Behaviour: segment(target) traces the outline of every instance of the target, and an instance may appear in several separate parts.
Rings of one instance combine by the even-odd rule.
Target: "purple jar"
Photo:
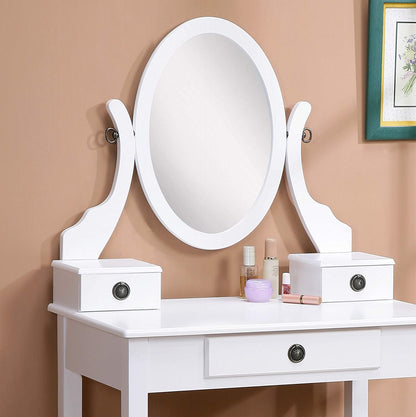
[[[248,301],[253,302],[265,302],[269,301],[272,295],[273,290],[272,289],[272,285],[270,281],[265,279],[248,279],[246,285],[245,290],[245,294]]]

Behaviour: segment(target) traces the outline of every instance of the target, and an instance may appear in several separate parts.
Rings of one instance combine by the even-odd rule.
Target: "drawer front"
[[[322,297],[323,301],[353,301],[366,300],[389,299],[393,299],[393,265],[385,265],[381,266],[372,266],[340,267],[322,268]],[[358,275],[361,275],[365,280],[365,284],[364,288],[354,291],[351,285],[351,280]]]
[[[145,309],[156,309],[160,308],[161,294],[161,273],[137,273],[135,274],[94,274],[82,275],[80,279],[80,311],[124,310]],[[128,297],[122,299],[117,299],[113,293],[113,287],[119,283],[127,284],[129,291]]]
[[[205,338],[205,377],[215,377],[311,372],[348,370],[376,368],[380,366],[380,337],[381,333],[379,329],[364,330],[299,332],[262,334],[254,334],[230,336],[214,336]],[[293,362],[289,357],[289,351],[291,347],[300,345],[304,350],[304,358],[298,362]],[[296,355],[299,351],[295,349],[295,359],[299,359]]]

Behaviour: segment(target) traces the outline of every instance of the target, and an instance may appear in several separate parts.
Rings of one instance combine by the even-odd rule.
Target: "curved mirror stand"
[[[76,225],[64,231],[61,236],[61,259],[94,259],[99,257],[117,223],[126,200],[131,181],[133,153],[142,187],[148,201],[156,215],[165,227],[180,240],[194,247],[210,250],[220,249],[237,243],[255,229],[270,208],[280,184],[286,154],[286,125],[284,105],[278,81],[271,65],[261,48],[246,32],[231,22],[218,18],[204,17],[191,20],[179,26],[166,36],[153,53],[143,73],[137,93],[132,124],[125,106],[118,100],[109,100],[107,107],[119,134],[119,150],[113,187],[105,202],[87,211]]]
[[[270,207],[279,186],[286,154],[286,126],[284,106],[278,82],[269,61],[257,43],[242,29],[230,22],[218,18],[204,17],[185,22],[166,36],[153,53],[145,69],[137,93],[132,126],[126,107],[118,100],[110,100],[106,105],[120,136],[118,143],[119,150],[115,178],[111,192],[105,202],[87,211],[76,225],[64,231],[61,236],[61,259],[97,259],[114,229],[121,214],[130,187],[134,152],[139,177],[147,199],[159,219],[175,236],[191,246],[203,249],[220,249],[236,243],[249,234],[261,221]],[[304,180],[300,156],[300,140],[304,124],[310,112],[309,103],[298,103],[292,111],[288,125],[289,136],[286,163],[289,187],[296,207],[304,225],[319,252],[351,252],[351,229],[336,219],[328,207],[315,202],[308,194]]]

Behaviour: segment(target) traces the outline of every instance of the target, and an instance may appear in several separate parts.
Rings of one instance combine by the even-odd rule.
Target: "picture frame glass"
[[[386,3],[384,6],[382,76],[380,122],[380,126],[416,126],[416,4],[399,4]]]
[[[369,0],[369,11],[368,52],[367,81],[366,125],[365,136],[367,140],[391,140],[416,139],[416,2],[408,0]]]

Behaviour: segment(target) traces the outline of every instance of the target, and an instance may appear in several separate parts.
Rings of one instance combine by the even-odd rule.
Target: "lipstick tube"
[[[321,304],[322,299],[318,296],[303,295],[293,294],[283,294],[282,297],[282,301],[285,303],[307,304],[312,305],[317,305]]]

